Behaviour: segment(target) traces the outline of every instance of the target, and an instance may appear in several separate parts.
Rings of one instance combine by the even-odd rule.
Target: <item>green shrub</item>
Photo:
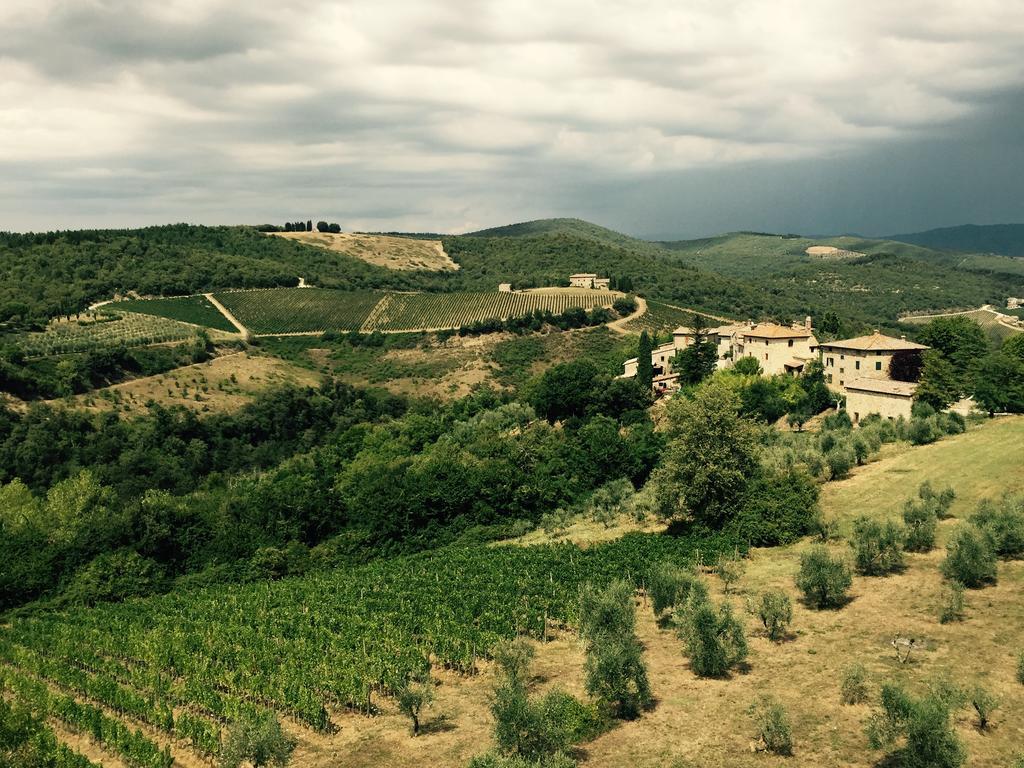
[[[730,603],[722,603],[717,609],[709,601],[703,601],[687,610],[685,625],[681,633],[686,644],[686,649],[693,671],[700,677],[723,677],[737,664],[745,660],[748,650],[742,623],[735,618]]]
[[[959,581],[953,581],[947,585],[943,592],[939,615],[939,619],[940,623],[944,624],[962,620],[964,616],[964,587]]]
[[[988,583],[995,583],[997,576],[997,562],[995,553],[984,534],[973,526],[959,525],[947,546],[947,556],[941,567],[943,575],[950,580],[956,581],[969,588],[978,588]]]
[[[923,418],[916,417],[911,419],[907,431],[907,437],[913,445],[922,445],[931,443],[937,440],[941,436],[934,426],[933,417]]]
[[[420,731],[420,716],[423,709],[430,706],[434,697],[434,685],[428,671],[422,675],[410,677],[398,693],[397,700],[400,711],[410,719],[411,723],[412,735],[417,736]]]
[[[606,637],[589,643],[585,665],[585,684],[587,693],[603,704],[611,716],[621,719],[634,719],[654,702],[643,657],[643,648],[636,637]]]
[[[672,609],[685,603],[688,599],[696,584],[700,583],[700,577],[693,571],[687,568],[683,568],[671,563],[663,562],[656,565],[652,570],[647,586],[647,590],[656,617],[662,618]]]
[[[868,723],[867,732],[870,745],[875,749],[891,747],[900,736],[905,737],[905,745],[901,752],[900,764],[915,768],[959,768],[966,759],[965,749],[951,727],[951,704],[949,699],[933,692],[920,699],[913,699],[897,685],[885,684],[881,693],[881,711],[874,714]]]
[[[503,755],[494,751],[473,757],[467,768],[576,768],[577,763],[564,754],[560,753],[537,760],[526,759],[518,755]]]
[[[728,594],[731,590],[732,586],[739,581],[746,569],[746,563],[737,551],[731,554],[722,553],[719,557],[716,566],[716,572],[723,583],[725,593]]]
[[[841,687],[841,702],[850,705],[867,702],[869,696],[866,670],[862,664],[855,664],[844,671]]]
[[[276,715],[271,713],[238,720],[230,728],[222,750],[221,765],[225,768],[238,768],[245,763],[249,763],[255,768],[266,766],[274,766],[280,768],[287,765],[296,746],[295,740],[284,732]]]
[[[793,744],[791,726],[786,711],[778,701],[771,697],[765,696],[754,706],[754,717],[757,727],[757,737],[765,750],[774,754],[783,755],[792,755]]]
[[[760,596],[756,605],[756,614],[762,623],[769,638],[774,641],[780,640],[785,636],[787,628],[792,620],[792,604],[788,595],[780,589],[774,589],[763,592]]]
[[[810,473],[799,468],[788,468],[780,471],[764,469],[758,472],[748,485],[739,509],[728,523],[727,530],[741,540],[755,546],[774,546],[792,543],[811,532],[818,515],[819,487]]]
[[[825,460],[830,472],[830,478],[834,480],[839,480],[845,478],[856,462],[856,456],[852,447],[845,443],[838,443],[825,453]]]
[[[984,533],[996,555],[1005,558],[1024,558],[1024,496],[1006,496],[997,504],[987,501],[981,503],[978,510],[969,520]]]
[[[846,563],[840,558],[832,558],[827,548],[822,545],[815,545],[801,555],[800,568],[796,578],[796,585],[803,593],[806,601],[809,606],[819,609],[842,606],[845,602],[847,591],[852,583],[852,576]]]
[[[650,705],[653,699],[643,658],[642,647],[635,634],[635,613],[634,590],[628,582],[618,581],[599,591],[588,587],[581,592],[580,607],[580,619],[581,635],[586,643],[586,688],[589,694],[598,700],[615,718],[632,719],[639,715],[640,711]]]
[[[97,603],[121,601],[129,597],[142,596],[158,591],[164,583],[164,574],[160,564],[129,549],[123,549],[99,555],[74,574],[58,601],[61,604],[93,605]]]
[[[912,499],[906,502],[903,509],[903,519],[905,527],[904,546],[907,551],[918,552],[927,552],[934,548],[937,528],[937,517],[934,507],[926,502]]]
[[[866,517],[860,517],[853,523],[853,533],[850,544],[854,552],[854,561],[857,572],[863,575],[885,575],[903,567],[903,558],[902,531],[892,520],[885,523]]]
[[[1016,677],[1018,682],[1024,685],[1024,651],[1021,651],[1018,656],[1017,663]]]
[[[990,723],[992,713],[999,707],[1000,702],[998,698],[985,688],[980,685],[976,685],[968,695],[968,700],[978,717],[978,726],[981,731],[986,731]]]
[[[949,516],[949,510],[956,496],[953,488],[947,487],[940,491],[935,491],[930,482],[927,480],[920,485],[918,492],[918,497],[924,502],[934,507],[936,515],[939,519],[944,519]]]

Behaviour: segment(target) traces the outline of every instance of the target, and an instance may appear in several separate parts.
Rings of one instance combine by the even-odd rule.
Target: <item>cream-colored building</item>
[[[673,333],[673,340],[652,349],[651,358],[655,378],[663,380],[660,389],[673,388],[677,386],[678,376],[674,376],[671,362],[676,353],[692,345],[695,340],[695,334],[692,329],[685,327],[678,327]],[[624,371],[621,378],[631,378],[637,374],[638,366],[638,358],[631,358],[624,362]],[[707,341],[721,348],[721,342],[716,329],[709,329],[705,332]]]
[[[899,418],[910,419],[917,383],[866,377],[846,381],[844,385],[846,396],[846,410],[854,424],[858,424],[862,419],[870,414],[878,414],[887,419],[894,420]]]
[[[511,283],[500,283],[498,287],[498,292],[512,292],[512,287]]]
[[[866,378],[885,380],[889,380],[889,365],[894,355],[899,352],[922,352],[928,349],[927,346],[908,341],[903,336],[899,339],[881,334],[876,330],[873,334],[849,339],[820,343],[819,348],[826,382],[833,390],[844,391],[849,381]]]
[[[610,285],[610,278],[600,277],[595,273],[578,273],[569,276],[570,287],[572,287],[601,290],[608,290]]]
[[[797,374],[802,372],[807,362],[814,358],[817,344],[811,325],[811,318],[807,317],[802,325],[785,326],[773,323],[749,323],[735,332],[732,345],[732,358],[734,363],[741,358],[748,357],[756,359],[765,375],[773,375],[782,373]]]

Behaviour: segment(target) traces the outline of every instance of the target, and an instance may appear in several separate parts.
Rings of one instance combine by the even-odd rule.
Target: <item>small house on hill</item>
[[[610,278],[599,277],[596,273],[578,273],[569,276],[570,287],[572,287],[601,290],[609,290],[610,282]]]
[[[819,346],[826,381],[832,389],[842,391],[850,380],[864,378],[881,379],[890,380],[889,368],[893,357],[900,353],[920,353],[928,349],[927,346],[908,341],[903,336],[899,339],[881,334],[877,330],[869,335],[848,339],[822,343]]]

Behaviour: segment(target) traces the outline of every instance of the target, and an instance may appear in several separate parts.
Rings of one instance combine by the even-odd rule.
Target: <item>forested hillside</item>
[[[251,227],[202,227],[182,224],[134,230],[91,230],[29,234],[0,234],[0,323],[13,320],[41,320],[52,316],[80,312],[90,303],[111,298],[116,293],[136,292],[140,294],[172,296],[219,289],[297,285],[299,276],[328,287],[409,287],[413,284],[407,276],[346,256],[263,235]]]
[[[934,229],[913,233],[893,235],[888,239],[944,250],[971,253],[987,253],[1008,256],[1024,256],[1024,224],[967,225]]]

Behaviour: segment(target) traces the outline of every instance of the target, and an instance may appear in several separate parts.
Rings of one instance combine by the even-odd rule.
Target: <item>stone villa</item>
[[[820,358],[827,385],[834,391],[846,396],[846,409],[855,423],[868,414],[877,413],[889,419],[910,418],[916,383],[892,380],[889,373],[890,361],[899,352],[919,353],[929,348],[924,345],[883,335],[876,331],[872,335],[821,343],[815,339],[809,316],[803,323],[789,326],[772,323],[749,323],[708,328],[706,336],[718,349],[718,368],[729,368],[742,356],[757,359],[764,375],[800,375],[809,361]],[[663,393],[678,390],[678,375],[672,371],[672,357],[695,342],[692,329],[681,327],[674,331],[673,340],[652,350],[655,390]],[[635,376],[638,369],[638,358],[631,358],[624,363],[623,379]]]
[[[609,290],[610,284],[610,278],[600,277],[595,273],[578,273],[569,276],[570,287],[583,288],[601,290]]]

